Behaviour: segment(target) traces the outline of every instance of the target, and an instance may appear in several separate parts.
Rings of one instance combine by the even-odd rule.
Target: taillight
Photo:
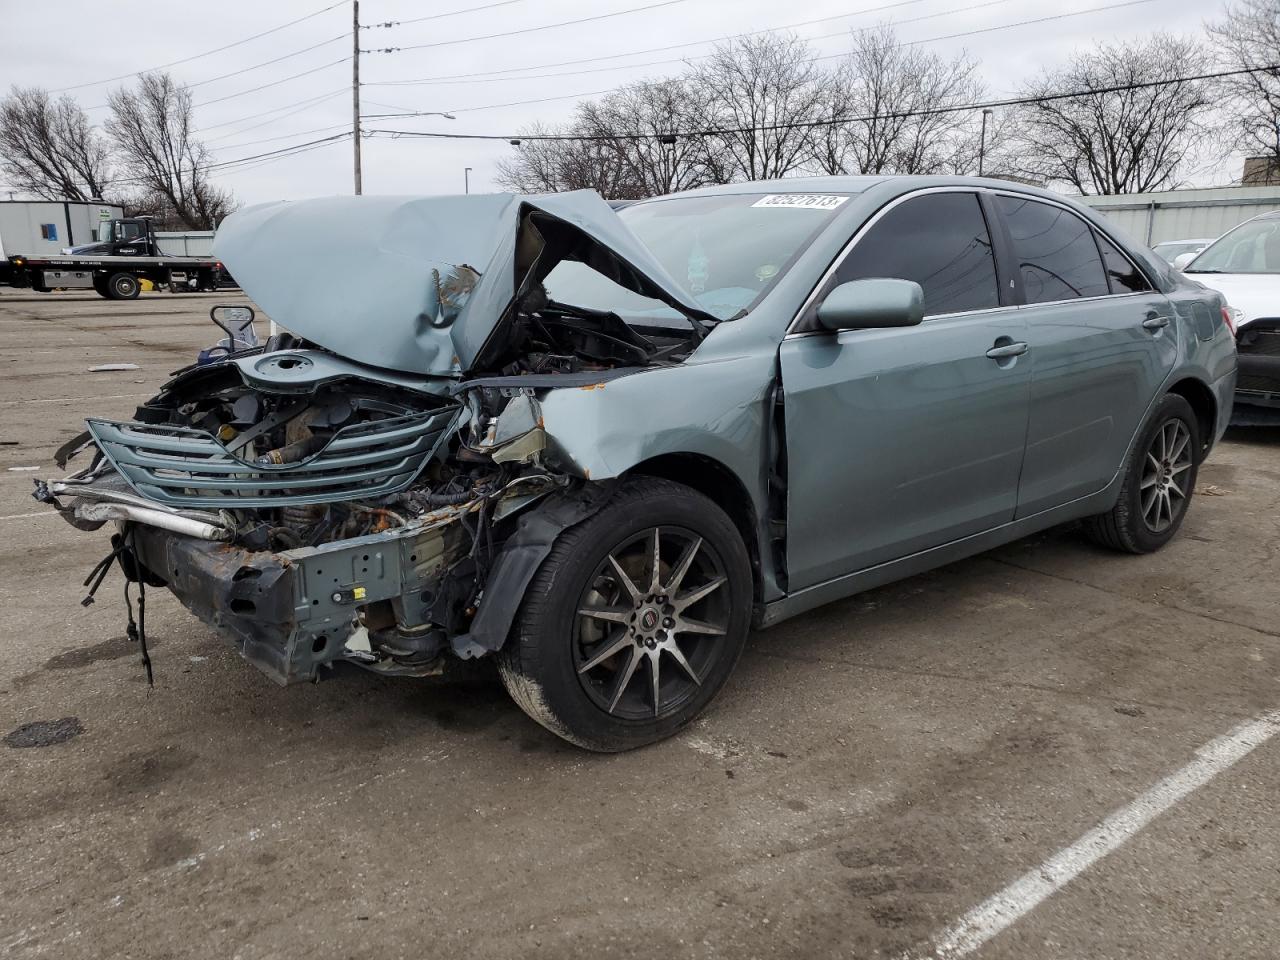
[[[1221,311],[1224,323],[1231,334],[1234,337],[1237,331],[1232,315],[1231,308],[1224,306]]]

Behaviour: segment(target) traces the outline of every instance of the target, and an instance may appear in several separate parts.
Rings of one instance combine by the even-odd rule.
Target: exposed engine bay
[[[615,315],[549,303],[539,290],[535,310],[520,309],[493,374],[458,380],[416,376],[357,364],[284,332],[262,345],[180,371],[126,423],[89,418],[88,431],[57,452],[60,467],[73,458],[86,466],[59,480],[37,482],[37,498],[56,506],[73,525],[88,530],[116,521],[113,555],[138,586],[168,586],[193,613],[237,639],[242,653],[280,683],[317,678],[319,666],[340,658],[383,673],[418,675],[439,671],[445,651],[472,657],[496,648],[523,586],[510,580],[528,577],[558,528],[536,526],[514,570],[494,570],[505,547],[520,537],[517,521],[526,508],[555,494],[562,502],[547,513],[567,526],[600,492],[557,461],[542,427],[538,396],[550,388],[581,386],[684,359],[698,340],[694,330],[632,328]],[[484,597],[495,573],[504,578],[503,597]]]

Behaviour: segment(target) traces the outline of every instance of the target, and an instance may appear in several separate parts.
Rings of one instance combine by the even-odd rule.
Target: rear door
[[[932,190],[891,203],[861,231],[780,348],[788,465],[788,569],[790,589],[799,589],[1000,525],[1013,517],[1028,414],[1029,366],[1019,351],[1026,348],[1025,319],[1017,306],[1004,302],[1007,279],[998,273],[990,230],[976,192],[965,190]],[[925,291],[925,321],[917,327],[829,332],[811,329],[812,315],[823,296],[840,283],[870,277],[894,277],[918,281]]]
[[[1018,498],[1019,518],[1101,490],[1115,476],[1140,419],[1175,362],[1177,326],[1171,304],[1113,242],[1066,206],[1011,193],[996,195],[996,206],[1007,229],[1017,286],[1024,298],[1031,378],[1027,445]]]

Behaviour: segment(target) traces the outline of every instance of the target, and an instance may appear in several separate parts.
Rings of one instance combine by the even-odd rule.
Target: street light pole
[[[469,194],[469,174],[472,169],[470,166],[464,168],[464,193]]]
[[[978,160],[978,177],[983,176],[984,168],[985,150],[985,146],[988,118],[994,112],[989,108],[983,108],[982,115],[980,146]]]
[[[359,33],[359,0],[353,0],[353,65],[352,88],[353,128],[354,192],[358,196],[362,194],[361,146],[360,86],[359,77],[360,50]]]

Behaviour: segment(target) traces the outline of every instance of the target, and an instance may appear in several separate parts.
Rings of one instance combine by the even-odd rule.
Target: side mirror
[[[919,325],[923,318],[923,289],[914,281],[890,278],[872,278],[847,282],[835,287],[825,298],[817,309],[816,318],[822,328],[832,331],[862,328],[889,328]]]
[[[1175,269],[1182,270],[1194,260],[1198,255],[1199,251],[1187,252],[1179,255],[1174,259],[1173,264]]]

